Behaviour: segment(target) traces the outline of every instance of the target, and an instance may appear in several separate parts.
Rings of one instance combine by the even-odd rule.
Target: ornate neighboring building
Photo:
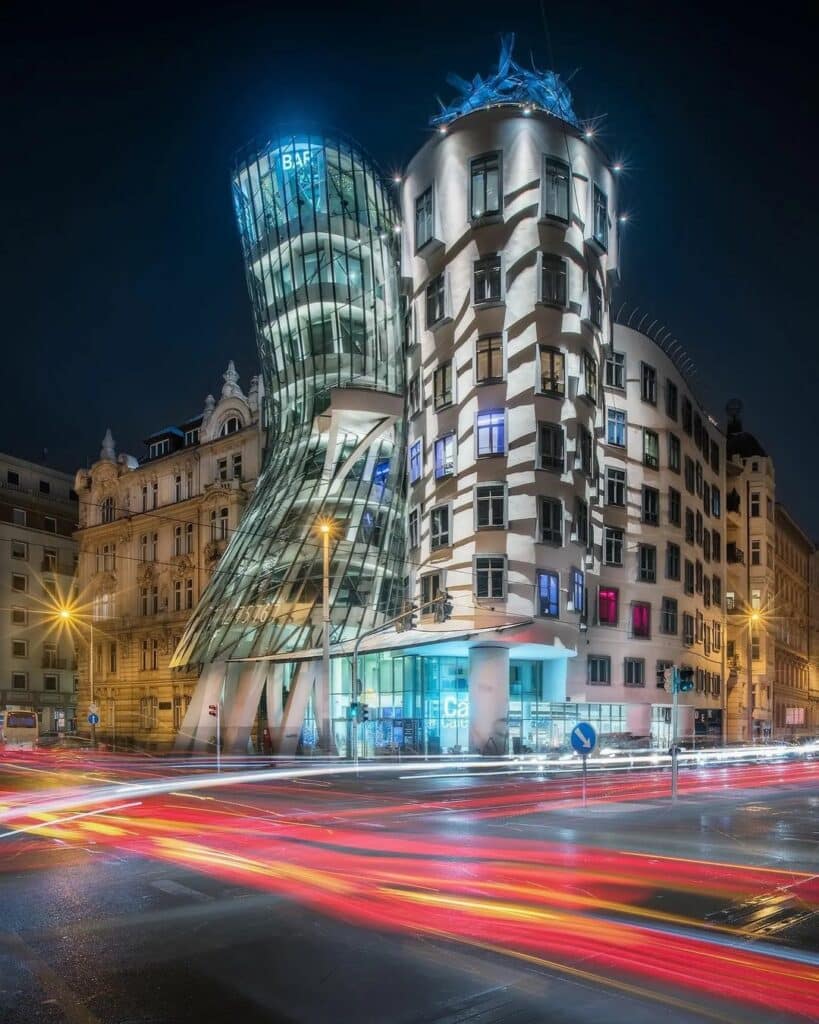
[[[172,672],[168,663],[205,586],[218,570],[219,560],[241,517],[259,474],[262,445],[262,389],[258,378],[253,376],[248,393],[243,394],[233,362],[228,364],[219,400],[208,394],[202,414],[154,433],[145,440],[146,454],[141,459],[117,451],[110,429],[106,432],[99,458],[90,468],[76,473],[75,489],[79,497],[77,646],[79,655],[79,727],[86,732],[90,690],[89,644],[93,627],[94,697],[102,720],[96,734],[105,741],[134,742],[150,749],[169,745],[180,728],[198,676],[197,670]]]

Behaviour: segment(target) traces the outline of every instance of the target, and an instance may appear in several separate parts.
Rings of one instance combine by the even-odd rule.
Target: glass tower
[[[267,430],[264,466],[247,510],[224,553],[176,651],[174,665],[282,655],[317,656],[322,634],[322,541],[316,526],[323,517],[333,520],[329,570],[332,643],[344,641],[398,613],[402,605],[405,549],[405,446],[403,334],[396,245],[398,215],[389,194],[390,185],[357,147],[341,137],[286,133],[240,157],[233,174],[233,191],[265,389]]]

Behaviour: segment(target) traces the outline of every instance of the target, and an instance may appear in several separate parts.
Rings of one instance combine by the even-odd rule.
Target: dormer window
[[[223,437],[235,433],[242,429],[242,425],[240,419],[235,416],[231,416],[221,425],[219,437]]]
[[[199,427],[185,430],[185,438],[184,440],[185,446],[191,446],[199,444]]]
[[[149,458],[152,459],[163,456],[169,453],[170,449],[170,441],[168,438],[164,438],[159,441],[153,442],[149,445]]]

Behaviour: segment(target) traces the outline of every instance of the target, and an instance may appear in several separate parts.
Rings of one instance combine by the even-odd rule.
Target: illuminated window
[[[503,379],[503,342],[501,334],[477,339],[476,348],[476,373],[475,378],[477,383],[485,383]]]
[[[647,603],[637,602],[631,606],[631,618],[632,634],[634,637],[649,638],[651,634],[650,624],[651,616],[651,605]]]
[[[601,625],[617,626],[619,617],[619,589],[608,587],[600,587],[598,591],[598,620]]]
[[[413,442],[410,447],[409,458],[409,475],[410,483],[414,484],[421,478],[423,465],[423,441],[420,439]]]
[[[559,573],[549,571],[538,573],[538,607],[540,616],[554,618],[559,618]]]
[[[598,245],[605,250],[608,244],[608,220],[607,197],[605,193],[595,184],[593,187],[593,236]]]
[[[441,479],[453,475],[455,466],[455,438],[454,434],[449,434],[441,438],[439,438],[435,441],[434,452],[434,459],[435,479]]]
[[[614,446],[621,447],[626,447],[626,412],[622,410],[612,409],[607,409],[607,443]]]
[[[540,390],[544,393],[561,397],[565,396],[565,358],[563,353],[557,350],[542,346],[540,346]]]

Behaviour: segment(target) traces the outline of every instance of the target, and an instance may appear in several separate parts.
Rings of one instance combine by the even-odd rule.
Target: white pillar
[[[222,747],[224,753],[243,754],[248,752],[251,739],[252,728],[257,715],[261,695],[268,669],[268,662],[255,662],[239,666],[238,682],[223,710],[222,725]]]
[[[216,718],[209,714],[209,707],[218,703],[224,682],[227,665],[221,661],[207,665],[198,681],[183,721],[174,743],[174,750],[185,751],[195,750],[214,752],[216,725]]]
[[[315,676],[321,671],[321,666],[320,662],[301,662],[296,665],[292,676],[287,700],[281,716],[280,725],[271,734],[273,753],[277,754],[294,755],[296,752]]]
[[[501,756],[508,752],[509,674],[509,650],[502,646],[470,647],[469,654],[469,693],[470,707],[469,748],[471,753]]]

